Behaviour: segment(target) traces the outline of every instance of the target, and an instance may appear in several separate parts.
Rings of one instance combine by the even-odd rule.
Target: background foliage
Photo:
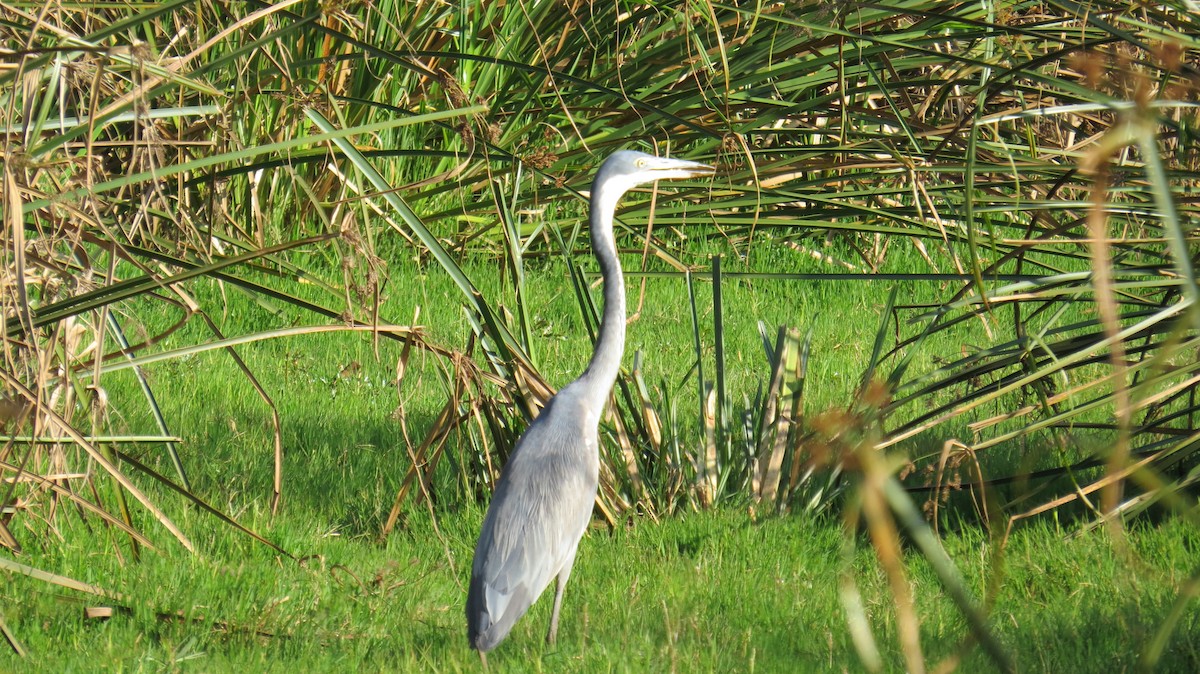
[[[808,510],[864,517],[872,547],[886,561],[902,526],[932,561],[944,557],[924,526],[979,522],[999,536],[1015,521],[1053,510],[1097,523],[1162,505],[1194,522],[1198,462],[1196,241],[1198,17],[1182,3],[930,3],[194,2],[158,4],[2,3],[1,10],[0,127],[4,128],[3,423],[0,541],[14,556],[50,532],[64,505],[125,534],[130,550],[195,542],[178,521],[185,501],[235,526],[219,484],[193,490],[175,426],[155,396],[154,368],[212,351],[226,354],[270,418],[271,512],[287,505],[287,448],[274,388],[239,357],[242,344],[324,332],[359,331],[398,344],[393,371],[407,456],[383,531],[392,531],[413,501],[483,497],[522,427],[574,366],[543,353],[544,327],[526,272],[563,265],[580,331],[591,330],[596,314],[581,222],[590,168],[614,148],[631,147],[712,162],[721,169],[714,181],[630,196],[620,214],[620,240],[630,278],[677,281],[675,312],[691,344],[672,381],[647,379],[635,357],[604,427],[601,514],[614,525],[625,512],[655,516],[751,499],[760,512]],[[740,307],[721,303],[739,287],[769,283],[804,289],[886,280],[897,289],[879,312],[831,304],[786,326],[760,326],[765,362],[749,368],[728,359],[726,322]],[[808,399],[826,353],[812,350],[814,335],[849,329],[861,337],[860,371],[839,394]],[[441,411],[410,426],[402,392],[416,353],[432,360]],[[388,300],[415,287],[399,274],[447,275],[455,291],[422,317],[391,312]],[[454,315],[461,305],[471,328],[465,341],[428,317]],[[229,307],[258,307],[237,335],[223,332]],[[910,610],[900,567],[888,564],[899,616]],[[141,396],[109,396],[109,380],[135,375]],[[992,641],[965,593],[958,603],[983,645]],[[940,580],[962,590],[947,559]],[[906,645],[907,667],[919,666],[919,651]]]

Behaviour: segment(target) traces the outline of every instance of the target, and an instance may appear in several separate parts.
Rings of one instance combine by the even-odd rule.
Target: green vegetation
[[[0,670],[477,669],[460,629],[461,586],[488,488],[528,418],[586,362],[597,296],[582,212],[591,169],[607,152],[626,146],[714,162],[719,177],[629,195],[618,232],[630,288],[630,353],[602,428],[602,480],[597,522],[574,575],[558,650],[540,645],[547,607],[539,606],[493,660],[498,670],[983,670],[1196,669],[1200,452],[1196,209],[1200,20],[1184,0],[1146,6],[1117,2],[667,4],[547,2],[175,2],[0,4],[3,258],[0,417]],[[112,618],[81,618],[81,606],[116,611]]]
[[[466,648],[461,611],[467,570],[482,508],[440,509],[436,521],[416,511],[402,530],[381,543],[375,536],[381,512],[363,528],[354,509],[378,507],[381,491],[364,472],[373,471],[385,486],[395,477],[385,448],[363,448],[351,458],[327,438],[317,438],[289,477],[304,497],[272,521],[263,508],[243,519],[303,557],[297,564],[262,546],[215,531],[203,555],[150,555],[138,564],[123,564],[113,555],[96,556],[86,544],[64,544],[36,560],[79,579],[116,584],[133,612],[104,620],[82,618],[86,606],[112,606],[104,600],[49,592],[44,584],[14,576],[1,592],[10,626],[35,656],[23,671],[122,671],[478,671],[478,657]],[[489,661],[492,671],[700,671],[815,672],[859,669],[838,601],[837,582],[844,569],[838,523],[798,516],[754,521],[732,507],[717,512],[691,513],[658,522],[634,518],[611,534],[599,527],[585,541],[567,598],[559,646],[547,649],[542,640],[549,615],[547,602],[539,603]],[[1106,662],[1118,671],[1130,669],[1167,611],[1200,546],[1196,528],[1180,520],[1130,531],[1128,558],[1101,533],[1065,539],[1066,531],[1044,524],[1019,529],[1006,547],[1002,588],[992,609],[999,638],[1010,645],[1020,671],[1075,671],[1087,663]],[[953,656],[966,627],[927,566],[916,558],[910,562],[928,657],[934,662]],[[870,553],[861,549],[852,562],[889,663],[900,662],[883,573]],[[988,568],[988,541],[975,533],[948,536],[947,546],[977,593],[994,572]],[[1162,671],[1191,671],[1200,660],[1194,607],[1167,649]],[[994,669],[977,651],[962,663],[967,671]],[[189,529],[205,526],[195,515],[181,520]],[[354,485],[370,485],[358,495],[343,492]],[[257,472],[265,484],[269,477],[260,459]],[[331,471],[342,489],[327,489]],[[233,473],[235,464],[213,472]]]

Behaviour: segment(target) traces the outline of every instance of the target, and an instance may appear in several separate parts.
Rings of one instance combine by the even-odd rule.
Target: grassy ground
[[[112,556],[97,559],[82,547],[66,546],[55,566],[78,577],[117,578],[134,612],[105,621],[84,619],[80,602],[45,593],[45,586],[16,577],[1,590],[10,623],[32,651],[32,671],[265,671],[480,671],[478,658],[466,648],[462,614],[467,568],[481,510],[472,508],[440,516],[436,530],[429,519],[414,518],[407,530],[382,543],[367,537],[338,536],[332,523],[314,513],[312,518],[286,517],[269,532],[306,557],[299,564],[270,555],[265,548],[214,540],[206,556],[150,555],[141,563],[115,568]],[[568,591],[558,646],[549,648],[541,641],[548,621],[548,601],[540,602],[489,659],[493,671],[860,671],[837,596],[842,538],[836,524],[793,517],[755,523],[733,510],[637,524],[610,534],[598,529],[585,541]],[[1169,523],[1132,534],[1136,573],[1102,534],[1066,540],[1062,531],[1041,525],[1018,531],[1009,544],[1003,588],[993,610],[993,625],[1023,671],[1086,671],[1103,663],[1109,671],[1129,671],[1174,598],[1174,587],[1194,561],[1200,536],[1186,525]],[[912,569],[927,657],[936,661],[953,653],[965,627],[924,564],[914,561]],[[855,568],[890,671],[899,671],[901,662],[880,569],[865,553],[857,555]],[[1161,671],[1195,671],[1200,662],[1200,616],[1193,607],[1172,640]],[[977,590],[987,576],[983,540],[965,533],[949,539],[948,546]],[[978,652],[968,655],[962,670],[993,670]],[[149,607],[167,613],[182,612],[182,617],[159,617]],[[6,669],[19,664],[6,654]]]
[[[0,670],[79,671],[479,671],[478,658],[466,648],[462,612],[467,569],[484,507],[465,498],[450,469],[439,474],[436,511],[410,500],[402,528],[384,542],[377,536],[407,460],[393,412],[403,397],[410,428],[419,433],[445,398],[432,362],[417,363],[398,395],[391,383],[398,347],[384,342],[376,359],[370,341],[359,336],[321,336],[261,343],[240,350],[279,406],[287,455],[285,505],[279,518],[266,514],[270,474],[270,423],[266,409],[225,356],[213,353],[149,368],[168,419],[176,419],[196,491],[300,558],[297,564],[146,485],[203,551],[190,557],[136,510],[135,520],[165,551],[132,562],[126,539],[75,516],[59,517],[47,532],[62,543],[29,552],[21,561],[121,593],[132,612],[101,620],[83,618],[83,608],[112,602],[48,592],[47,584],[9,576],[0,591],[5,618],[32,654],[27,664],[0,655]],[[836,588],[844,566],[839,522],[801,517],[750,519],[747,506],[733,504],[720,511],[595,530],[584,544],[567,597],[560,643],[551,649],[542,643],[550,606],[541,601],[489,661],[495,671],[859,671]],[[993,577],[1002,580],[992,613],[994,628],[1022,671],[1074,671],[1084,663],[1111,663],[1116,672],[1131,668],[1165,615],[1200,548],[1200,534],[1182,522],[1132,531],[1128,555],[1099,532],[1075,538],[1045,522],[1016,530],[998,575],[987,564],[993,545],[970,525],[945,541],[977,596]],[[868,346],[844,330],[847,315],[872,325],[877,320],[878,286],[853,284],[837,287],[747,281],[729,284],[726,325],[733,390],[751,391],[765,371],[754,322],[809,322],[820,354],[816,399],[832,405],[849,394]],[[553,383],[562,384],[579,370],[589,348],[570,304],[557,307],[562,271],[551,265],[533,272],[528,285],[546,325],[538,346]],[[677,280],[648,282],[646,309],[631,329],[631,347],[647,349],[651,381],[679,381],[688,367],[662,345],[677,337],[685,345],[691,326],[678,316],[684,296]],[[393,290],[386,314],[406,317],[419,304],[437,342],[464,343],[467,328],[442,278],[400,268],[392,273],[415,283]],[[933,662],[954,654],[966,628],[923,560],[908,560],[927,658]],[[884,574],[862,538],[852,564],[889,670],[902,666]],[[1163,671],[1194,671],[1200,664],[1200,614],[1193,603],[1170,643]],[[263,328],[267,319],[247,301],[230,294],[223,321],[228,335]],[[118,372],[105,381],[116,410],[136,395],[132,379]],[[157,449],[146,449],[141,457],[167,474],[170,466]],[[963,663],[966,670],[992,668],[979,652],[971,652]],[[197,285],[197,296],[216,307],[220,288]],[[124,421],[131,430],[148,430],[148,421],[131,413]]]
[[[416,443],[446,400],[448,388],[433,357],[415,357],[398,392],[393,383],[401,345],[385,339],[376,346],[367,334],[313,335],[265,341],[238,348],[280,409],[288,467],[337,467],[317,492],[326,507],[366,500],[385,511],[390,504],[377,495],[394,488],[408,459],[398,452],[399,428],[393,413],[402,405]],[[811,381],[806,392],[810,412],[845,404],[858,382],[871,346],[862,336],[874,332],[888,287],[883,283],[847,282],[839,284],[733,278],[723,285],[727,310],[723,318],[729,391],[734,401],[754,396],[770,375],[758,329],[761,320],[773,340],[776,326],[793,325],[814,330]],[[188,448],[242,447],[222,458],[230,470],[213,476],[223,490],[257,495],[269,488],[270,413],[230,358],[217,351],[148,367],[167,418],[180,420],[171,430],[185,438]],[[640,318],[629,326],[626,365],[632,365],[634,352],[642,351],[644,379],[658,397],[666,390],[677,402],[685,439],[698,438],[692,326],[686,287],[681,278],[647,278]],[[532,267],[526,284],[534,328],[533,356],[549,382],[558,388],[577,376],[586,364],[592,348],[563,266],[558,262]],[[459,305],[459,293],[440,270],[424,270],[398,259],[389,270],[393,280],[380,319],[406,325],[417,312],[433,343],[463,350],[471,329]],[[192,292],[220,320],[226,335],[244,334],[292,323],[293,315],[271,316],[233,289],[198,284]],[[131,372],[106,374],[105,387],[127,418],[122,420],[129,431],[153,428]],[[706,379],[713,377],[712,284],[702,280],[695,283]],[[482,260],[466,269],[488,297],[507,307],[511,290],[498,282],[496,270]],[[211,340],[197,323],[175,337],[182,343]],[[156,449],[142,455],[165,473],[172,470]],[[629,280],[630,312],[636,308],[642,282]],[[285,486],[290,499],[306,499],[303,488]],[[442,487],[454,490],[453,471],[446,470]],[[937,291],[926,284],[912,288],[913,296]],[[861,324],[862,330],[846,331],[847,315]],[[159,316],[164,327],[177,317]],[[629,255],[626,265],[634,268],[637,259]],[[746,269],[732,262],[733,271]]]

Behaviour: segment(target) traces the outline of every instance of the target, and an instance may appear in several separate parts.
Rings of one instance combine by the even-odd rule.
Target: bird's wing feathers
[[[481,638],[494,637],[497,643],[560,571],[564,563],[572,557],[589,520],[596,491],[598,465],[595,432],[588,432],[581,418],[575,422],[572,406],[557,404],[547,408],[519,441],[499,482],[482,529],[474,560],[468,602],[469,620]]]

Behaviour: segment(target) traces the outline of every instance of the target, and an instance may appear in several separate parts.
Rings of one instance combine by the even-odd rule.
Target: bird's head
[[[678,159],[659,157],[632,150],[621,150],[610,155],[601,166],[596,177],[596,185],[613,186],[621,193],[635,186],[660,180],[689,178],[713,174],[716,170],[710,166],[696,162]]]

